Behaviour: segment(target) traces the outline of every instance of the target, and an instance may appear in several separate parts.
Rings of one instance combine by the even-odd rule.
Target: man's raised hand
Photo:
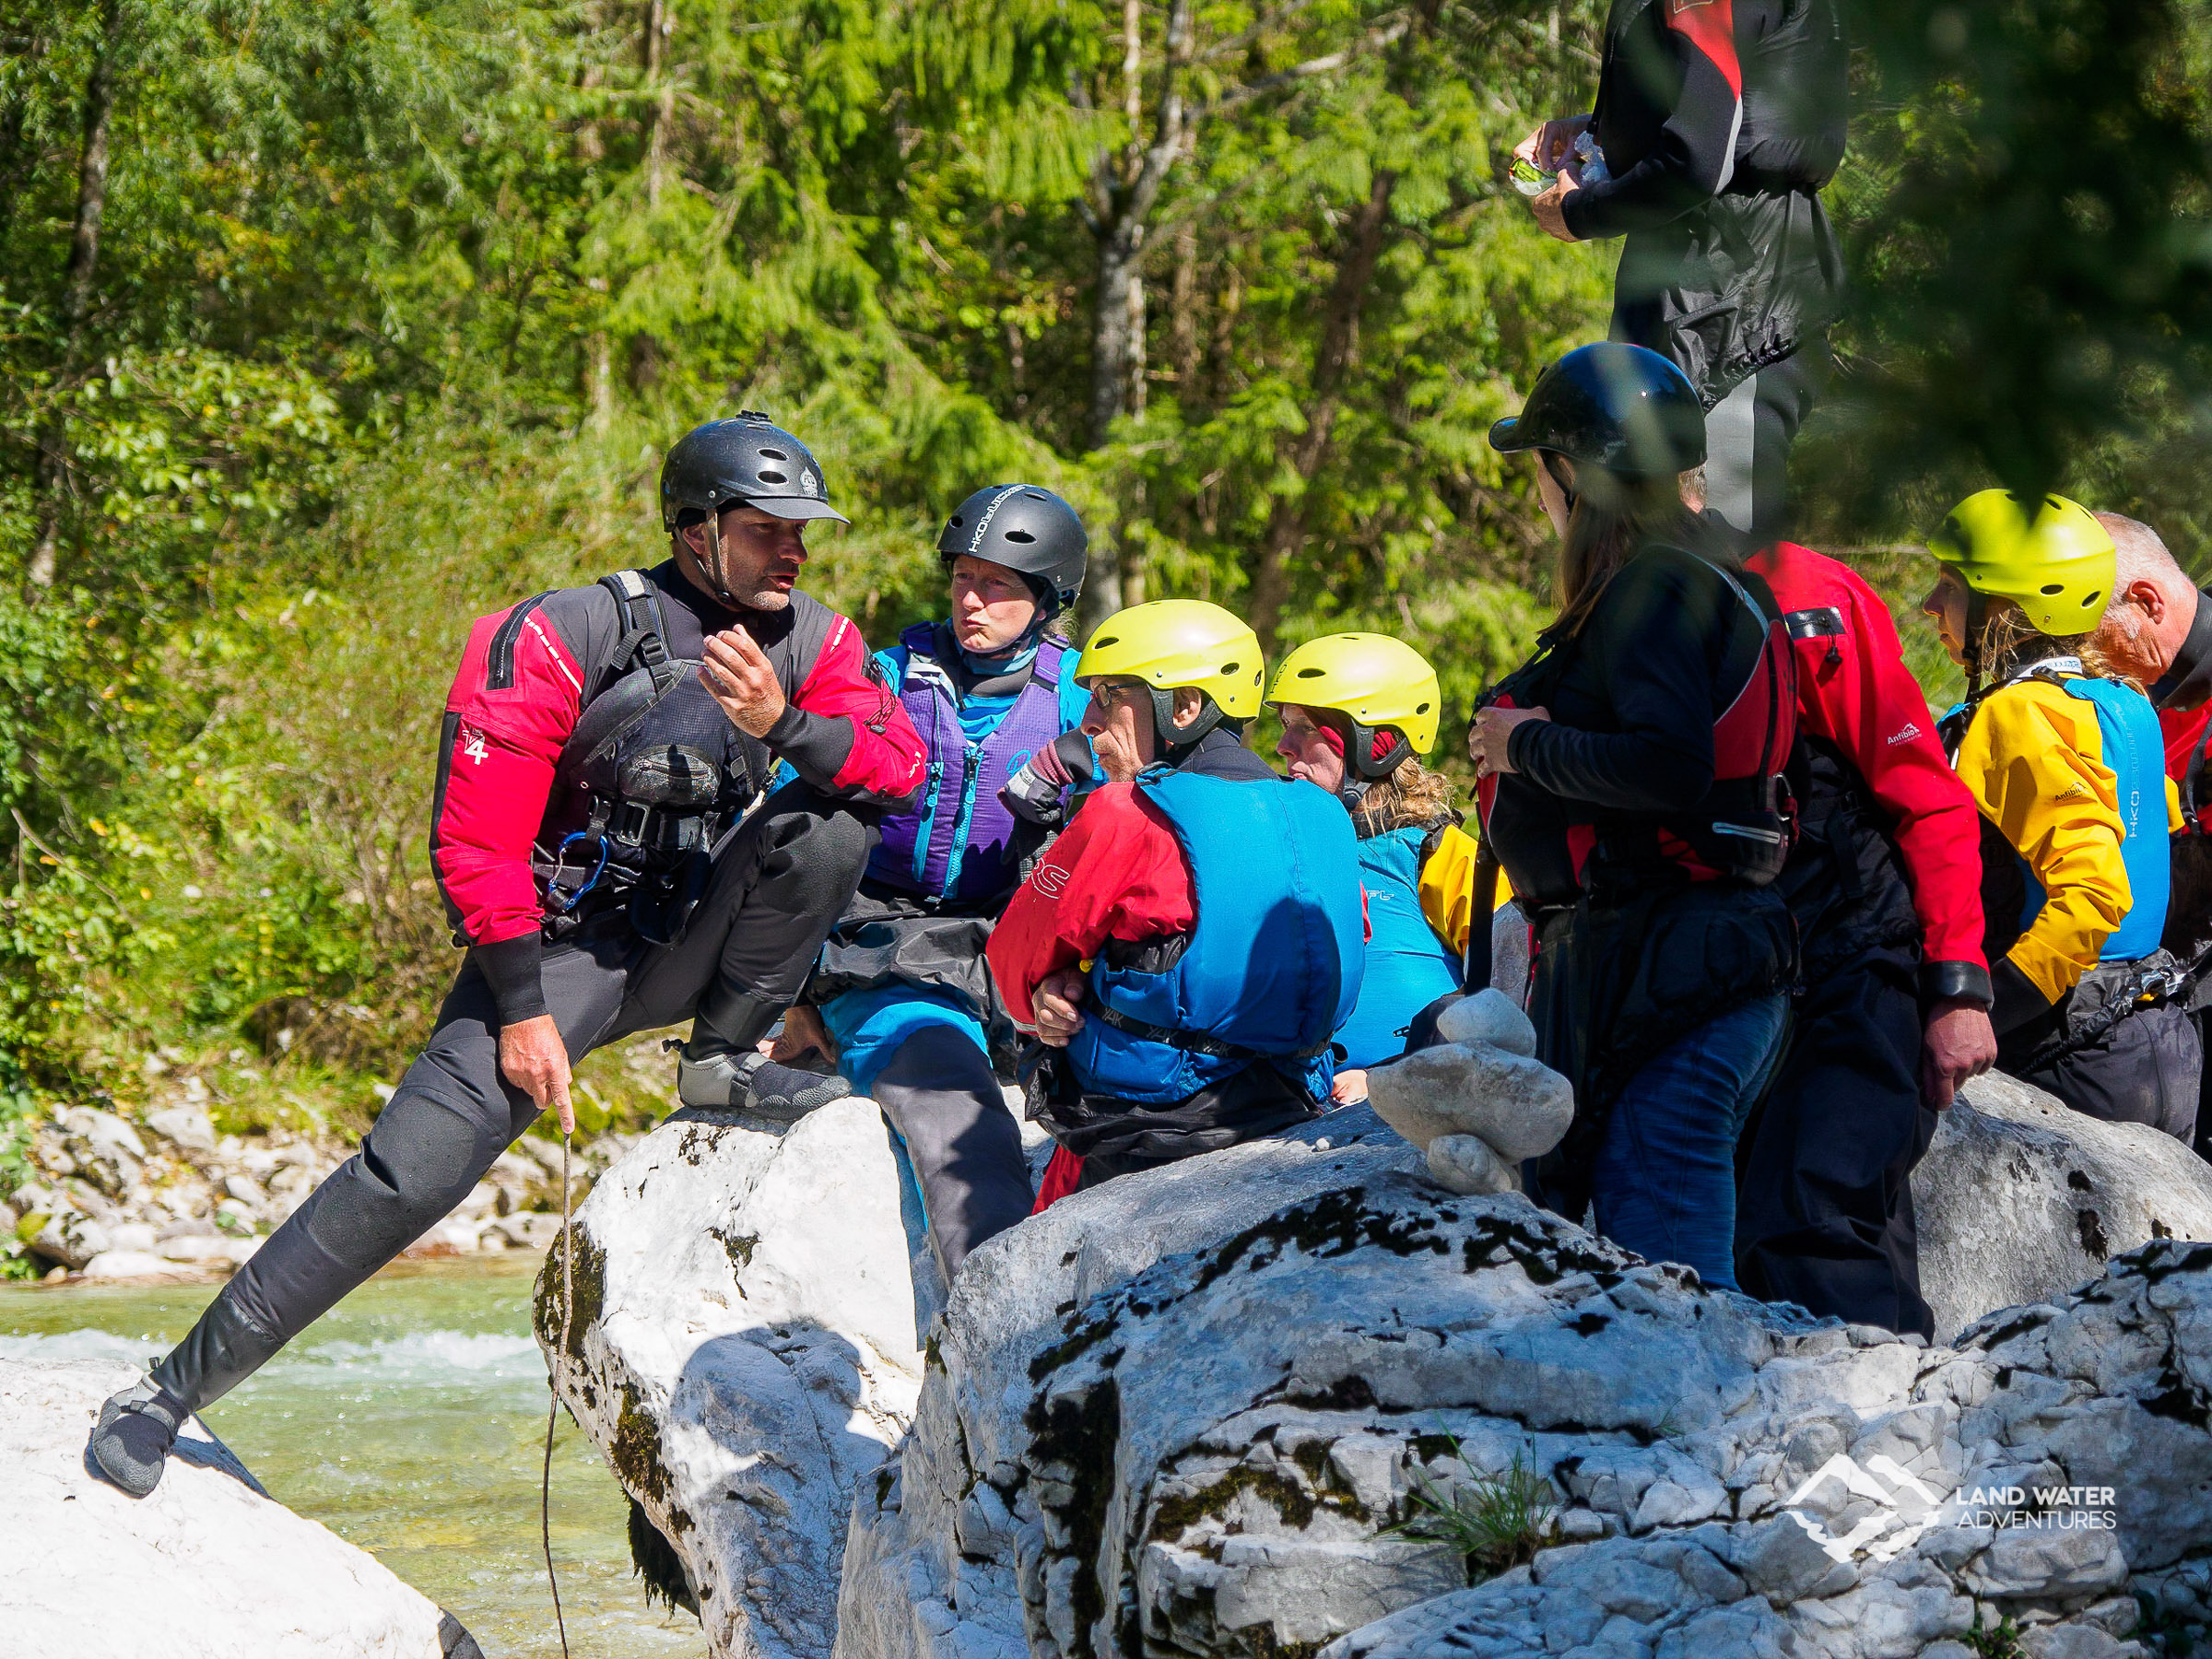
[[[786,700],[775,670],[742,625],[735,625],[706,638],[700,680],[737,728],[757,738],[764,737],[784,712]]]

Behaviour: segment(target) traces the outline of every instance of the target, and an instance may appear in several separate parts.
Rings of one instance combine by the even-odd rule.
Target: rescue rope
[[[541,1541],[563,1659],[571,1659],[550,1544],[549,1519],[550,1466],[571,1328],[572,1302],[572,1246],[570,1171],[571,1135],[564,1131],[562,1138],[562,1222],[559,1239],[562,1271],[562,1288],[560,1332],[549,1378],[550,1398],[541,1475]]]

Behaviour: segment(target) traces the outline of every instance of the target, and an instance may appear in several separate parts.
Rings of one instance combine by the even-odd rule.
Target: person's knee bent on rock
[[[1977,884],[1979,810],[1947,760],[1923,692],[1908,668],[1886,603],[1850,568],[1803,547],[1781,542],[1747,561],[1774,593],[1796,652],[1799,736],[1790,772],[1800,832],[1778,884],[1796,920],[1802,958],[1785,1058],[1748,1131],[1735,1239],[1739,1279],[1747,1293],[1853,1322],[1933,1337],[1934,1317],[1921,1293],[1911,1177],[1956,1088],[1996,1059]]]
[[[988,960],[1012,1015],[1054,1053],[1030,1077],[1031,1111],[1058,1141],[1040,1205],[1071,1189],[1273,1134],[1313,1116],[1330,1095],[1334,1036],[1358,1001],[1364,935],[1356,840],[1345,811],[1310,785],[1280,778],[1240,741],[1243,724],[1260,708],[1263,664],[1253,631],[1218,606],[1166,600],[1118,612],[1097,628],[1076,671],[1091,694],[1083,724],[1109,782],[1094,791],[1013,899],[991,939]]]
[[[1314,784],[1343,802],[1358,835],[1360,878],[1366,896],[1369,934],[1359,1002],[1335,1039],[1346,1053],[1334,1091],[1339,1101],[1363,1098],[1365,1069],[1403,1055],[1414,1023],[1423,1010],[1461,990],[1463,949],[1443,939],[1422,904],[1431,867],[1443,854],[1444,838],[1459,822],[1447,781],[1419,761],[1436,742],[1441,699],[1435,670],[1413,648],[1383,635],[1351,633],[1324,636],[1296,648],[1277,670],[1268,700],[1279,711],[1284,734],[1276,749],[1292,779]]]
[[[1546,122],[1515,149],[1522,165],[1558,173],[1530,205],[1542,229],[1564,241],[1625,237],[1617,272],[1611,337],[1656,350],[1687,373],[1707,406],[1706,507],[1737,529],[1770,541],[1785,528],[1787,454],[1827,376],[1826,326],[1841,312],[1844,267],[1840,246],[1818,198],[1846,153],[1849,55],[1841,0],[1735,0],[1732,7],[1614,2],[1606,27],[1594,112]]]
[[[674,557],[653,570],[538,595],[474,625],[447,704],[433,812],[432,864],[466,958],[431,1036],[363,1143],[235,1275],[178,1347],[103,1415],[91,1452],[112,1479],[135,1495],[152,1489],[180,1423],[249,1377],[292,1337],[452,1212],[494,1160],[549,1105],[570,1130],[570,1067],[592,1049],[632,1032],[691,1019],[678,1085],[687,1105],[789,1107],[762,1094],[759,1041],[796,992],[865,865],[881,807],[908,799],[922,782],[923,747],[898,700],[873,676],[856,627],[796,589],[809,520],[834,519],[817,463],[797,439],[751,412],[694,429],[670,450],[661,476],[662,515]],[[742,819],[780,761],[797,773]]]
[[[1988,489],[1960,501],[1929,542],[1941,573],[1923,606],[1947,651],[1968,672],[1968,699],[1943,722],[1946,744],[1982,815],[1982,891],[2002,1067],[2096,1118],[2151,1124],[2189,1142],[2194,1135],[2203,1055],[2196,1030],[2176,1000],[2180,966],[2161,946],[2171,876],[2171,834],[2183,826],[2157,720],[2145,695],[2110,674],[2092,641],[2115,585],[2116,558],[2110,532],[2081,506],[2055,496],[2030,507],[2006,490]]]
[[[2212,773],[2206,763],[2212,746],[2212,599],[2195,586],[2150,525],[2113,512],[2094,514],[2115,542],[2115,587],[2093,641],[2115,674],[2141,684],[2159,713],[2169,775],[2177,786],[2184,829],[2172,839],[2169,904],[2162,945],[2186,968],[2194,968],[2212,949]],[[2200,972],[2183,998],[2202,1040],[2212,1020],[2212,973]],[[2204,1098],[2212,1085],[2212,1067],[2200,1088],[2195,1143],[2200,1155],[2212,1156],[2212,1104]]]
[[[1559,619],[1543,634],[1536,655],[1488,693],[1470,735],[1486,841],[1494,847],[1540,940],[1530,1007],[1541,1059],[1574,1083],[1577,1115],[1560,1147],[1529,1166],[1532,1196],[1576,1220],[1594,1204],[1598,1230],[1641,1255],[1691,1265],[1710,1284],[1732,1288],[1735,1139],[1780,1053],[1795,956],[1794,924],[1773,883],[1788,843],[1782,774],[1795,732],[1794,656],[1766,584],[1736,565],[1734,535],[1700,514],[1698,467],[1706,451],[1702,407],[1691,384],[1666,360],[1641,347],[1607,343],[1572,352],[1543,375],[1518,417],[1498,423],[1490,441],[1501,452],[1535,451],[1543,503],[1561,536]]]
[[[912,804],[888,815],[857,894],[826,943],[804,1005],[793,1010],[780,1053],[810,1041],[824,1048],[853,1088],[874,1099],[905,1149],[939,1264],[949,1279],[974,1247],[1030,1214],[1034,1200],[1017,1123],[1006,1107],[993,1053],[1011,1061],[1014,1032],[982,959],[993,925],[1030,864],[1068,811],[1068,794],[1093,782],[1093,761],[1078,729],[1089,696],[1076,681],[1077,653],[1046,627],[1074,606],[1087,566],[1087,535],[1077,512],[1057,496],[1027,485],[994,485],[975,492],[950,515],[936,546],[952,590],[949,617],[911,628],[876,660],[921,734],[927,751],[927,783]]]

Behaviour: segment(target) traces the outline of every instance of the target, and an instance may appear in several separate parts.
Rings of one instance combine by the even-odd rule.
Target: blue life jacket
[[[1316,1101],[1325,1097],[1334,1074],[1330,1040],[1357,1003],[1363,967],[1363,927],[1357,844],[1348,816],[1332,795],[1309,784],[1273,778],[1242,780],[1155,767],[1136,785],[1169,819],[1192,874],[1196,922],[1180,959],[1162,972],[1145,972],[1098,962],[1091,968],[1089,1015],[1066,1052],[1083,1092],[1154,1105],[1175,1104],[1267,1057]],[[1147,1033],[1171,1032],[1203,1046],[1188,1047]]]
[[[1408,826],[1359,841],[1358,856],[1366,900],[1369,934],[1358,1004],[1336,1036],[1349,1067],[1365,1068],[1400,1056],[1414,1016],[1438,998],[1461,988],[1462,958],[1440,939],[1422,913],[1418,895],[1421,848],[1430,831],[1422,826]]]
[[[2134,962],[2159,949],[2170,900],[2171,859],[2165,799],[2166,776],[2163,735],[2153,707],[2143,694],[2120,681],[2079,676],[2077,659],[2055,657],[2029,672],[2059,684],[2067,694],[2091,704],[2098,721],[2103,765],[2114,774],[2117,810],[2122,828],[2121,858],[2130,884],[2130,910],[2119,927],[2107,936],[2099,954],[2100,963]],[[2006,849],[2019,865],[2025,893],[2018,931],[2024,933],[2045,905],[2047,893],[2025,860],[2007,844]],[[1993,838],[1984,836],[1985,857]]]
[[[1017,820],[999,797],[1011,773],[1066,729],[1060,703],[1061,675],[1068,647],[1052,637],[1041,640],[1027,681],[989,736],[971,739],[960,719],[962,695],[947,661],[958,650],[942,623],[912,626],[900,636],[908,662],[899,696],[928,749],[926,783],[912,806],[886,818],[867,872],[872,879],[901,890],[940,900],[983,900],[1009,894],[1019,882],[1019,853],[1015,844]]]

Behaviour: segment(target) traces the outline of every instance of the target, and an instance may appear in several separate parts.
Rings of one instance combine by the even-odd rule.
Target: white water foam
[[[126,1336],[102,1330],[87,1328],[59,1334],[41,1335],[0,1335],[0,1359],[82,1360],[112,1360],[140,1366],[172,1345],[159,1336]]]
[[[531,1337],[506,1334],[433,1330],[365,1343],[339,1340],[286,1352],[271,1366],[293,1382],[353,1381],[366,1369],[382,1372],[389,1382],[433,1383],[442,1381],[499,1382],[543,1379],[545,1364],[537,1345]],[[172,1345],[159,1335],[128,1336],[92,1327],[65,1333],[39,1335],[0,1335],[0,1359],[117,1360],[141,1367]]]

